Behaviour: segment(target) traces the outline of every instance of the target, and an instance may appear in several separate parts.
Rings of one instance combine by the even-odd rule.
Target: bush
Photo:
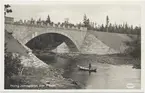
[[[19,56],[14,56],[11,52],[7,52],[6,43],[5,46],[5,88],[9,88],[10,82],[12,81],[10,81],[12,76],[17,75],[18,75],[21,70],[23,66],[22,67],[21,60],[20,61]]]
[[[139,36],[138,38],[130,42],[125,42],[127,46],[128,44],[129,48],[127,50],[126,48],[126,53],[131,55],[133,57],[139,59],[141,59],[141,40]]]
[[[133,68],[134,68],[140,69],[141,67],[141,36],[138,36],[137,39],[134,40],[130,42],[126,42],[126,45],[130,46],[128,47],[130,48],[126,49],[126,53],[132,56],[135,60],[135,62],[133,64]]]

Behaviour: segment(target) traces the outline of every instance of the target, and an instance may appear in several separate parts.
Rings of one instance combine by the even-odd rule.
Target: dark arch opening
[[[78,49],[72,40],[65,36],[61,34],[55,33],[44,33],[46,34],[42,34],[38,36],[37,36],[26,43],[26,46],[33,50],[37,49],[42,50],[46,49],[50,51],[56,48],[61,44],[64,42],[65,42],[71,52],[78,52]]]

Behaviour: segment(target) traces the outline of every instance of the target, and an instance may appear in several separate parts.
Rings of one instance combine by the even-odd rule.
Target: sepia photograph
[[[117,4],[105,3],[67,3],[62,3],[33,4],[4,4],[4,72],[4,88],[7,89],[75,89],[141,89],[141,21],[141,8],[140,4],[135,4],[115,3]]]

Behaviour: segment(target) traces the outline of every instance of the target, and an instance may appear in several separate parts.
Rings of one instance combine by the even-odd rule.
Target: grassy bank
[[[67,79],[63,78],[61,74],[63,73],[63,71],[59,69],[55,69],[51,67],[47,68],[37,68],[29,67],[25,67],[23,71],[22,75],[18,75],[12,76],[9,83],[10,85],[10,89],[76,89],[81,88],[78,82],[76,82],[70,79]]]

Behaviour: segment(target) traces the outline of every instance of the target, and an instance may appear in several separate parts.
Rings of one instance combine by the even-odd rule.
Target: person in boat
[[[89,63],[89,71],[91,68],[91,63]]]

